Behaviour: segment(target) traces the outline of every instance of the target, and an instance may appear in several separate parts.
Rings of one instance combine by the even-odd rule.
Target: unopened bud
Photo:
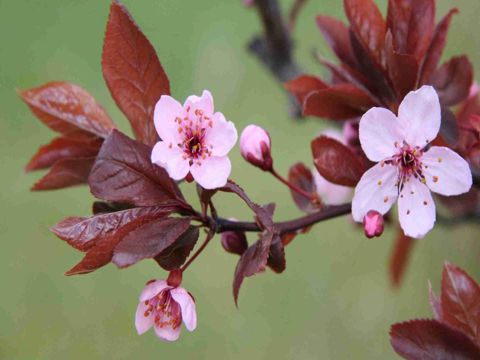
[[[384,220],[382,214],[374,210],[369,210],[365,216],[363,222],[365,235],[369,238],[378,237],[383,234],[384,228]]]
[[[245,233],[243,232],[228,231],[221,233],[221,243],[224,250],[230,253],[235,254],[241,255],[248,249],[248,244]]]
[[[169,275],[167,279],[167,283],[168,285],[173,287],[177,287],[181,285],[183,275],[182,270],[178,269],[177,269],[170,271]]]
[[[262,169],[263,170],[267,171],[272,169],[273,161],[271,155],[271,142],[269,134],[261,127],[254,125],[248,125],[242,132],[240,140],[240,150],[242,155],[249,163]]]

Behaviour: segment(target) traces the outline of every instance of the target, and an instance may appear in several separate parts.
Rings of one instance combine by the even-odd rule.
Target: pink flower
[[[438,96],[432,86],[425,86],[406,95],[399,107],[398,117],[388,110],[381,108],[372,108],[360,119],[359,135],[362,148],[368,158],[377,164],[365,172],[356,187],[352,205],[352,214],[355,221],[362,222],[364,217],[369,210],[375,210],[384,215],[398,198],[398,210],[400,225],[407,236],[421,238],[432,229],[436,218],[435,205],[432,198],[431,191],[447,196],[462,194],[468,191],[472,184],[472,176],[467,162],[455,152],[445,147],[429,146],[430,142],[435,139],[440,129],[441,113]]]
[[[194,95],[188,97],[183,106],[173,98],[167,95],[162,95],[155,107],[154,118],[155,127],[161,139],[154,147],[151,156],[152,162],[165,168],[171,178],[175,180],[181,180],[191,173],[196,182],[206,189],[211,189],[225,186],[231,171],[231,164],[227,155],[237,141],[237,132],[233,123],[226,120],[223,114],[219,112],[214,112],[214,106],[213,99],[209,91],[205,90],[200,98]]]
[[[243,157],[250,163],[255,166],[259,167],[264,170],[270,170],[272,166],[271,149],[271,142],[269,134],[262,128],[256,125],[250,124],[243,131],[240,138],[240,150]]]
[[[382,214],[374,210],[370,210],[364,217],[363,223],[365,235],[369,238],[378,237],[383,234],[384,228],[384,220]]]
[[[147,331],[153,326],[156,334],[159,338],[169,341],[174,341],[178,339],[181,331],[181,327],[182,319],[188,331],[195,330],[197,323],[196,310],[195,303],[192,297],[184,288],[169,286],[165,280],[157,280],[147,283],[139,298],[140,302],[137,308],[135,319],[135,324],[138,334],[141,335]]]
[[[352,194],[352,189],[348,187],[335,184],[330,182],[321,175],[315,167],[312,170],[313,177],[315,184],[317,193],[320,198],[325,205],[338,205],[343,204],[351,200]],[[343,135],[338,130],[329,128],[322,131],[320,135],[329,137],[338,141],[346,145],[345,139]]]

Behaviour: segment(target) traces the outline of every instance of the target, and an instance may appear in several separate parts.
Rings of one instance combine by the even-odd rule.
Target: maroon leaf
[[[415,320],[407,322],[394,324],[391,328],[390,333],[390,341],[392,346],[397,353],[404,358],[410,360],[471,360],[480,359],[480,349],[465,335],[435,320]]]
[[[439,23],[436,28],[430,45],[423,63],[420,78],[420,84],[424,84],[428,82],[432,74],[436,69],[438,65],[446,43],[447,35],[451,20],[454,14],[458,13],[458,9],[452,9]]]
[[[281,239],[277,237],[275,242],[272,243],[270,248],[269,255],[267,260],[267,264],[274,272],[278,273],[282,273],[286,268],[286,262],[285,251],[284,246]]]
[[[105,141],[97,157],[89,178],[89,184],[93,195],[104,200],[131,204],[137,206],[155,206],[164,202],[173,201],[188,207],[184,202],[177,185],[172,181],[164,169],[152,163],[150,157],[151,149],[147,146],[134,140],[115,130]]]
[[[445,262],[443,271],[442,282],[441,305],[442,307],[443,321],[449,325],[465,333],[478,343],[480,343],[480,287],[466,272],[454,265]]]
[[[176,210],[176,206],[166,206],[135,208],[104,214],[102,214],[86,218],[82,217],[68,217],[63,220],[50,229],[53,233],[73,247],[81,251],[87,251],[93,247],[100,241],[111,236],[118,237],[117,232],[122,231],[126,225],[132,225],[139,226],[154,219],[163,217]]]
[[[443,105],[451,106],[457,104],[467,98],[473,81],[473,67],[467,56],[461,56],[459,57],[455,57],[442,65],[432,76],[430,82],[436,89]]]
[[[92,212],[94,215],[101,214],[116,212],[130,209],[133,207],[131,205],[122,203],[109,202],[95,201],[92,206]]]
[[[48,173],[34,184],[31,189],[32,191],[49,190],[53,190],[83,184],[87,182],[89,174],[94,163],[96,157],[86,157],[84,158],[70,158],[57,161],[51,168]]]
[[[115,125],[105,111],[86,90],[75,84],[64,82],[51,82],[36,88],[31,89],[20,92],[20,95],[30,108],[35,115],[46,125],[51,129],[75,140],[90,139],[95,136],[106,138]]]
[[[368,50],[373,55],[373,59],[380,63],[381,61],[384,44],[384,40],[386,31],[386,25],[381,13],[378,8],[372,0],[344,0],[344,5],[347,17],[355,34],[362,44],[364,48]]]
[[[318,90],[327,88],[329,86],[320,79],[316,77],[307,75],[303,75],[291,80],[284,85],[286,89],[296,96],[300,104],[303,104],[306,97],[311,93]]]
[[[297,163],[289,168],[288,178],[289,182],[301,189],[310,194],[316,194],[316,188],[312,173],[310,169],[306,167],[303,163]],[[293,199],[298,208],[303,211],[309,213],[317,211],[319,207],[319,203],[313,204],[311,200],[302,195],[297,192],[292,190],[291,193]]]
[[[135,23],[125,7],[118,1],[114,0],[111,5],[109,18],[105,35],[102,58],[102,68],[104,77],[111,94],[118,106],[127,117],[137,138],[142,142],[148,145],[153,145],[159,140],[153,124],[153,114],[155,105],[162,95],[170,94],[169,81],[151,44]]]
[[[35,170],[45,169],[50,167],[56,163],[57,161],[71,158],[90,157],[95,157],[100,149],[102,143],[101,139],[92,140],[83,142],[65,137],[57,137],[48,144],[40,147],[37,152],[32,158],[26,167],[27,172]]]
[[[354,187],[360,179],[365,170],[362,161],[356,156],[352,150],[338,141],[329,137],[321,136],[312,141],[311,146],[315,165],[320,174],[327,180],[333,183],[340,185]]]
[[[190,226],[174,243],[153,258],[165,270],[169,271],[180,268],[184,263],[195,246],[199,236],[199,228],[196,226]]]
[[[390,280],[391,284],[395,287],[399,287],[403,279],[404,274],[413,249],[413,245],[415,244],[415,240],[405,235],[403,231],[399,228],[397,231],[397,235],[395,243],[390,257],[389,264],[389,268]]]
[[[316,17],[316,22],[326,41],[332,50],[339,59],[350,67],[356,69],[358,65],[351,46],[349,30],[342,22],[332,17],[320,15]]]
[[[366,92],[351,84],[344,84],[337,84],[325,89],[312,92],[305,98],[303,111],[304,115],[308,115],[327,118],[334,120],[342,120],[360,116],[375,104]]]
[[[166,218],[155,219],[140,226],[125,235],[115,248],[113,253],[112,262],[120,268],[124,268],[132,265],[143,259],[149,258],[153,258],[169,247],[186,232],[189,227],[191,220],[190,218],[176,218],[170,217]]]

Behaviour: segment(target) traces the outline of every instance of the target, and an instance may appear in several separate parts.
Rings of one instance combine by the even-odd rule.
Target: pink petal
[[[436,138],[440,128],[441,118],[441,112],[439,99],[437,94],[433,87],[429,86],[422,86],[419,90],[409,92],[400,105],[398,115],[402,128],[405,129],[405,141],[412,146],[418,146],[422,148],[427,144]]]
[[[184,158],[184,153],[176,144],[170,143],[170,144],[164,141],[159,141],[154,147],[152,151],[151,158],[151,162],[162,167],[166,170],[171,178],[175,180],[180,180],[184,178],[188,173],[190,168],[189,160]]]
[[[135,326],[138,334],[141,335],[147,331],[151,328],[154,322],[153,314],[151,313],[146,318],[145,313],[146,312],[148,307],[143,303],[145,302],[140,302],[137,307],[135,318]]]
[[[422,156],[423,171],[429,188],[433,191],[440,194],[448,196],[461,194],[469,191],[472,185],[472,175],[468,164],[460,155],[448,148],[433,146]]]
[[[433,228],[436,218],[435,205],[428,187],[420,181],[412,177],[404,185],[399,197],[398,204],[398,210],[400,225],[406,235],[415,238],[421,238]]]
[[[162,140],[176,144],[181,142],[181,137],[178,131],[178,124],[176,121],[177,117],[183,118],[183,109],[182,105],[169,95],[162,95],[155,107],[154,114],[154,122],[156,130]]]
[[[173,299],[180,305],[182,314],[182,318],[187,330],[192,331],[196,329],[197,323],[196,306],[194,301],[190,295],[185,289],[178,287],[179,288],[172,289],[170,293]]]
[[[397,151],[396,147],[402,145],[404,137],[403,131],[397,118],[392,112],[384,108],[374,107],[365,113],[362,117],[359,124],[359,137],[362,148],[368,158],[375,163],[394,155]]]
[[[268,133],[264,129],[259,126],[251,124],[246,126],[242,132],[240,139],[240,150],[243,157],[247,160],[249,155],[254,157],[257,161],[263,161],[263,153],[261,143],[264,142],[270,151],[271,145],[271,141]]]
[[[199,109],[203,111],[204,115],[208,117],[212,117],[214,112],[214,105],[213,98],[211,94],[208,90],[204,90],[201,97],[194,95],[189,96],[186,100],[184,104],[184,109],[190,108],[189,114],[194,114],[195,110]]]
[[[320,197],[323,203],[327,205],[338,205],[343,204],[347,202],[352,198],[353,192],[351,188],[331,183],[321,176],[315,168],[312,171],[317,193]]]
[[[231,164],[229,158],[225,156],[221,157],[211,156],[201,161],[201,166],[196,162],[191,166],[190,171],[193,177],[197,183],[206,189],[213,189],[223,187],[226,183],[231,171]]]
[[[168,341],[175,341],[179,338],[181,331],[181,326],[178,326],[178,327],[174,329],[171,327],[159,327],[155,325],[154,328],[156,334],[160,339]]]
[[[236,142],[238,137],[237,131],[233,122],[227,121],[222,113],[217,112],[213,115],[212,122],[212,127],[207,127],[207,131],[205,135],[205,141],[208,146],[212,145],[212,156],[225,156],[232,149]]]
[[[392,165],[383,164],[377,164],[365,172],[356,187],[352,203],[352,215],[354,220],[358,222],[363,222],[364,217],[369,210],[375,210],[383,215],[389,210],[396,199],[398,190],[396,185],[397,179],[397,167]]]
[[[145,302],[145,301],[150,299],[155,296],[164,289],[168,287],[168,286],[165,280],[156,280],[146,285],[141,294],[139,299],[141,303]]]

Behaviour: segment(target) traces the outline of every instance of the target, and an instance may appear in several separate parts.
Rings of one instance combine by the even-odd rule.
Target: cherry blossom
[[[148,283],[141,293],[135,317],[135,324],[138,334],[141,335],[147,331],[153,326],[156,334],[161,339],[171,341],[177,340],[180,336],[182,319],[188,331],[195,330],[197,323],[196,308],[194,300],[190,294],[182,287],[175,287],[168,285],[166,280],[155,280]]]
[[[165,168],[171,178],[175,180],[180,180],[184,178],[190,173],[194,180],[205,189],[211,189],[225,186],[231,171],[231,164],[227,155],[237,141],[237,132],[233,123],[226,120],[223,114],[219,112],[214,112],[214,103],[210,91],[204,90],[201,97],[193,95],[188,97],[183,106],[169,95],[162,95],[155,107],[154,116],[154,122],[156,130],[161,139],[154,147],[151,156],[152,162]]]
[[[432,86],[424,86],[406,95],[399,107],[398,116],[386,109],[375,107],[363,115],[360,121],[359,132],[361,146],[367,157],[373,162],[378,163],[366,171],[357,185],[352,203],[352,214],[355,221],[362,222],[368,210],[376,210],[382,215],[388,212],[397,199],[400,225],[407,236],[421,238],[433,228],[436,218],[435,206],[431,192],[447,196],[457,195],[467,192],[472,184],[472,176],[468,163],[456,153],[449,148],[429,145],[435,139],[440,129],[441,113],[438,95]]]
[[[240,138],[240,150],[243,157],[250,163],[255,166],[259,167],[264,170],[270,170],[272,166],[271,149],[271,141],[268,132],[259,126],[251,124],[246,127],[243,131]]]

